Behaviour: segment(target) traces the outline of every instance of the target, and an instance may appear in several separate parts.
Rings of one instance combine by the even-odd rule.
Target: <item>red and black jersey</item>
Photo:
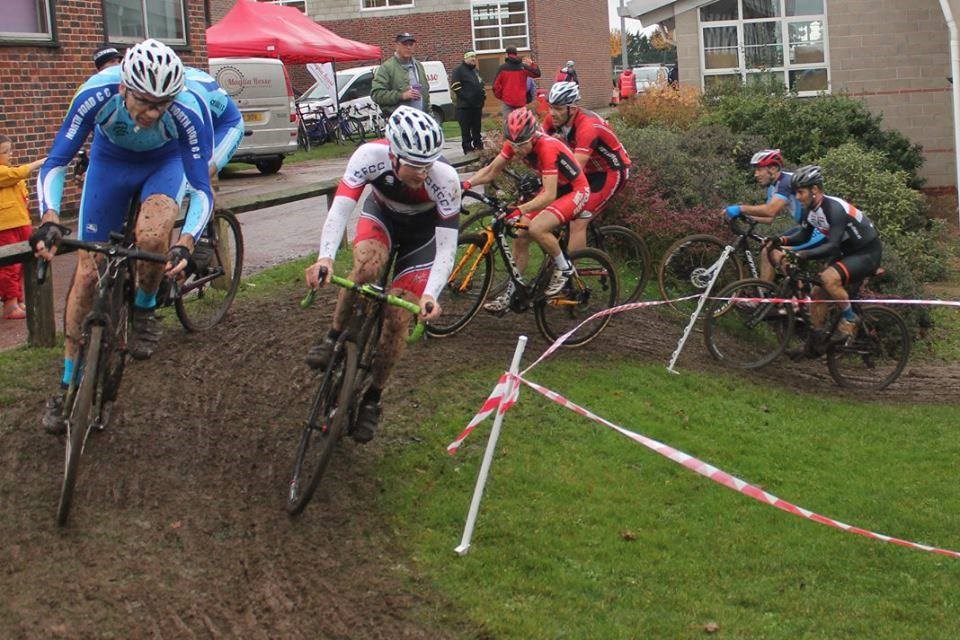
[[[621,171],[631,166],[631,161],[624,148],[607,121],[592,111],[578,108],[564,127],[555,126],[549,114],[543,124],[545,131],[551,135],[560,134],[576,154],[590,154],[586,169],[588,173],[612,171]]]
[[[522,158],[523,162],[539,173],[541,177],[549,175],[558,175],[558,186],[571,185],[574,190],[589,189],[586,177],[576,161],[572,151],[561,141],[555,138],[541,134],[533,137],[533,147],[530,153]],[[500,155],[508,160],[512,159],[515,155],[513,147],[505,142]]]

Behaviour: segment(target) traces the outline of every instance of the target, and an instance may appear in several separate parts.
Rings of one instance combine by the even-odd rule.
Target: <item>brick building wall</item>
[[[56,46],[35,44],[0,47],[0,131],[14,139],[15,162],[25,162],[44,156],[48,150],[77,88],[95,72],[91,56],[105,39],[105,26],[101,0],[56,2],[55,21]],[[187,64],[206,67],[204,0],[187,0],[188,46],[177,48]],[[68,180],[63,205],[65,211],[76,210],[80,190]],[[32,191],[34,180],[27,181]]]

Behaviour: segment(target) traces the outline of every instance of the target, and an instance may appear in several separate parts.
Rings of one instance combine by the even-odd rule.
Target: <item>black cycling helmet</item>
[[[799,168],[794,172],[791,178],[791,187],[795,190],[799,188],[806,188],[815,185],[823,187],[823,175],[820,167],[816,165],[808,165]]]

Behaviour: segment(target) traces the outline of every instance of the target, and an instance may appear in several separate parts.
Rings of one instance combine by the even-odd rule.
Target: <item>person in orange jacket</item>
[[[45,158],[20,166],[11,166],[13,151],[13,142],[8,136],[0,134],[0,246],[28,240],[32,229],[27,203],[28,193],[25,181],[31,172],[42,165]],[[27,316],[23,304],[22,264],[16,264],[0,267],[0,297],[3,301],[2,312],[3,319],[23,319]]]
[[[621,100],[629,99],[637,93],[636,79],[632,69],[628,67],[621,72],[619,80],[620,91],[619,95]]]

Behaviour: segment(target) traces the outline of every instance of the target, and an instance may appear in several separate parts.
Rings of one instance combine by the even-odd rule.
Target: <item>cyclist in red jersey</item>
[[[573,82],[558,82],[552,86],[547,99],[550,106],[550,113],[545,120],[543,126],[547,134],[559,137],[573,149],[575,159],[584,171],[590,187],[591,195],[580,215],[570,223],[570,238],[568,247],[570,251],[586,248],[586,231],[590,218],[599,215],[614,195],[622,189],[629,177],[630,158],[607,122],[594,112],[575,106],[580,99],[579,86]]]
[[[563,253],[553,230],[573,220],[582,210],[590,195],[588,182],[573,153],[562,141],[544,134],[534,114],[528,108],[520,108],[508,114],[504,132],[505,142],[500,153],[494,160],[462,184],[465,189],[488,183],[496,177],[510,161],[517,157],[540,174],[543,189],[532,199],[519,205],[514,215],[529,228],[518,232],[513,251],[517,266],[523,273],[529,260],[529,238],[533,239],[554,260],[556,267],[544,294],[548,296],[558,295],[573,272],[573,265]],[[484,306],[486,311],[501,312],[508,307],[512,292],[512,281],[504,293]]]

